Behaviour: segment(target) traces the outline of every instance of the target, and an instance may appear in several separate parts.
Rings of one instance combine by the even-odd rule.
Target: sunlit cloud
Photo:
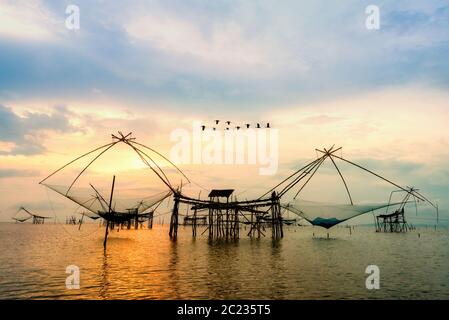
[[[38,171],[32,170],[28,170],[10,169],[0,169],[0,179],[5,178],[25,177],[33,177],[38,175],[39,173]]]
[[[225,73],[238,73],[245,74],[257,72],[259,77],[265,77],[270,75],[274,68],[279,67],[280,54],[263,35],[245,35],[245,31],[241,25],[235,22],[219,23],[211,25],[206,29],[193,21],[165,14],[153,14],[134,18],[124,26],[135,47],[141,47],[147,45],[173,57],[174,61],[179,60],[177,66],[181,69],[192,70],[192,63],[199,69],[204,68]]]
[[[46,132],[50,131],[59,133],[76,131],[77,129],[70,124],[69,117],[70,113],[65,107],[61,106],[52,108],[52,112],[48,114],[32,111],[27,111],[22,115],[18,115],[9,108],[0,105],[0,139],[3,143],[3,147],[0,151],[0,155],[31,155],[43,153],[45,149],[42,143],[42,139]]]
[[[58,33],[58,29],[61,29],[63,19],[55,17],[55,16],[51,11],[47,9],[43,2],[39,0],[14,1],[2,0],[0,3],[0,38],[4,37],[11,40],[28,41],[51,41],[55,40]]]
[[[420,187],[444,203],[449,189],[449,137],[447,133],[448,113],[448,72],[449,8],[441,1],[385,1],[381,7],[381,29],[375,32],[367,31],[364,25],[366,3],[358,1],[335,4],[324,1],[288,1],[274,5],[271,1],[247,2],[151,2],[134,1],[107,3],[80,0],[81,28],[77,34],[64,29],[64,4],[47,1],[0,1],[0,178],[0,202],[13,206],[26,196],[37,203],[46,196],[37,184],[39,178],[79,155],[111,140],[110,134],[117,131],[130,132],[140,141],[167,155],[171,149],[170,133],[177,128],[191,129],[194,120],[210,123],[217,118],[239,123],[268,121],[280,131],[280,166],[276,177],[260,177],[255,166],[186,165],[182,167],[196,183],[208,187],[235,187],[242,197],[256,196],[303,164],[315,157],[315,148],[343,146],[343,154],[400,180]],[[126,176],[142,186],[149,183],[138,175],[144,167],[138,158],[120,153],[114,154],[116,163],[92,168],[92,175],[107,186],[114,171],[120,171],[120,182]],[[361,184],[357,199],[369,200],[379,195]],[[200,189],[193,184],[184,188],[196,196]],[[5,190],[27,190],[7,197]],[[329,188],[340,191],[339,180]],[[352,184],[358,186],[361,181],[354,178]]]

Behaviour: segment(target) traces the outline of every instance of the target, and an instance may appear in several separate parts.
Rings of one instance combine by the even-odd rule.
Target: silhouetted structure
[[[255,237],[265,236],[266,228],[272,228],[272,238],[283,238],[282,219],[279,198],[274,191],[270,198],[243,201],[231,200],[233,189],[212,189],[208,196],[208,200],[195,199],[182,194],[178,192],[174,194],[174,205],[172,213],[169,234],[171,238],[176,239],[177,235],[179,215],[179,206],[181,203],[189,206],[194,213],[187,221],[191,221],[192,231],[193,236],[197,236],[197,227],[201,224],[197,223],[207,221],[207,227],[202,234],[208,231],[209,239],[238,239],[240,235],[241,224],[249,225],[248,236]]]
[[[393,213],[389,214],[383,214],[376,216],[376,232],[405,232],[409,229],[405,218],[404,212],[404,208],[401,209],[396,209]]]
[[[395,186],[416,199],[432,203],[413,188],[407,189],[367,169],[336,154],[342,148],[318,150],[322,155],[315,160],[304,166],[256,199],[240,201],[233,194],[235,189],[214,189],[209,192],[208,198],[204,200],[191,197],[182,192],[182,177],[180,187],[173,187],[162,167],[155,162],[150,155],[156,154],[167,162],[171,170],[178,173],[190,183],[191,182],[180,169],[169,160],[155,150],[137,142],[131,137],[131,133],[124,135],[120,132],[118,136],[112,135],[113,141],[78,157],[54,172],[44,179],[40,183],[68,198],[91,212],[90,217],[103,218],[105,222],[104,248],[106,246],[109,230],[127,228],[140,228],[146,220],[150,230],[153,226],[154,212],[163,201],[173,194],[173,206],[170,219],[169,235],[173,240],[177,239],[181,205],[187,206],[194,214],[184,217],[183,224],[192,228],[192,235],[196,238],[198,226],[205,226],[202,234],[208,232],[209,239],[239,239],[242,224],[249,228],[247,235],[251,237],[257,237],[266,236],[267,229],[271,229],[272,238],[278,239],[283,237],[283,224],[294,224],[296,219],[283,220],[281,206],[281,199],[292,188],[299,188],[293,199],[297,197],[326,159],[329,159],[337,171],[346,189],[350,204],[337,207],[343,213],[339,219],[318,217],[314,220],[304,213],[304,208],[285,205],[282,206],[297,214],[312,224],[328,228],[357,215],[385,206],[379,206],[355,205],[347,184],[334,159],[338,159],[357,167]],[[113,175],[111,190],[107,200],[91,183],[87,195],[83,196],[72,189],[76,182],[87,168],[102,155],[118,143],[122,143],[130,147],[164,184],[167,190],[134,202],[129,206],[117,208],[116,204],[122,201],[114,201],[114,193],[116,179]],[[94,152],[99,153],[79,173],[68,188],[61,188],[44,182],[52,176],[74,162]],[[379,216],[378,220],[383,229],[390,227],[394,222],[397,230],[406,227],[403,206],[398,212]],[[36,216],[36,223],[41,223],[39,219],[47,217]],[[389,205],[397,205],[391,202],[391,195]],[[408,203],[406,198],[401,204]],[[259,122],[256,127],[261,128]]]
[[[417,202],[418,200],[416,196],[417,194],[421,197],[424,197],[418,193],[418,190],[412,187],[410,187],[405,190],[397,190],[390,192],[389,205],[386,210],[385,214],[375,216],[376,232],[405,232],[409,230],[413,230],[415,228],[413,226],[409,226],[405,218],[405,206],[409,203],[414,203],[416,211],[416,214],[418,214],[418,207]],[[389,214],[388,210],[391,204],[392,198],[395,193],[402,193],[404,192],[406,193],[397,209],[390,213]],[[438,208],[435,204],[435,208],[437,212],[437,220],[438,218]]]
[[[37,215],[31,212],[24,207],[20,207],[17,213],[21,212],[22,211],[29,215],[29,217],[20,218],[14,217],[12,218],[17,222],[24,222],[30,219],[31,217],[33,225],[34,224],[44,224],[44,223],[46,219],[50,219],[52,217],[49,217]]]
[[[120,131],[118,135],[112,135],[113,141],[86,153],[76,158],[55,171],[39,183],[71,200],[97,216],[103,218],[106,222],[104,245],[105,249],[106,246],[109,229],[114,229],[116,225],[119,229],[125,225],[130,229],[133,222],[135,229],[140,226],[145,218],[149,219],[151,217],[150,225],[152,226],[153,208],[157,207],[162,201],[170,196],[175,190],[164,171],[153,159],[152,156],[157,155],[189,181],[187,177],[171,161],[155,150],[137,142],[131,137],[131,133],[124,135]],[[95,161],[106,152],[119,143],[127,144],[164,184],[168,189],[168,191],[163,191],[138,201],[132,201],[127,209],[116,209],[116,202],[113,202],[116,177],[114,174],[113,178],[109,201],[90,183],[92,190],[87,193],[80,190],[73,190],[75,184],[80,177],[87,169]],[[48,179],[71,164],[87,156],[92,154],[96,155],[78,174],[68,187],[61,186],[45,183]]]

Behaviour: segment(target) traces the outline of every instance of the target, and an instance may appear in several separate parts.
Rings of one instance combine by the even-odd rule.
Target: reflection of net
[[[325,228],[330,228],[340,223],[365,213],[371,212],[389,206],[396,205],[389,203],[364,204],[358,205],[323,203],[296,199],[283,206],[285,208],[297,214],[305,219],[313,225],[321,226]]]
[[[89,188],[76,188],[72,187],[67,194],[69,186],[65,186],[45,184],[45,186],[60,194],[76,203],[94,214],[101,216],[109,212],[109,204],[102,195]],[[114,197],[111,207],[114,215],[119,215],[124,216],[130,214],[135,215],[144,214],[149,209],[162,201],[171,195],[171,190],[168,190],[145,197],[138,198],[120,197]]]

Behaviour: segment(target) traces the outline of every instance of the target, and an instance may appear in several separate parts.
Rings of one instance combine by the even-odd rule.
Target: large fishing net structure
[[[340,223],[356,217],[365,213],[373,212],[379,209],[395,205],[396,203],[353,204],[348,204],[326,203],[302,200],[300,199],[294,199],[283,207],[290,211],[295,213],[300,216],[313,225],[320,226],[328,229]]]
[[[313,161],[299,169],[261,196],[262,198],[273,192],[277,192],[278,197],[282,199],[282,207],[300,216],[313,225],[320,226],[328,229],[338,224],[366,213],[372,212],[384,208],[394,208],[394,210],[390,215],[396,217],[404,214],[404,207],[411,199],[416,202],[423,202],[429,204],[436,209],[438,220],[438,206],[424,196],[414,188],[402,186],[360,165],[346,159],[336,153],[342,149],[333,147],[322,150],[316,149],[316,153],[321,154]],[[405,197],[399,202],[393,202],[391,196],[388,202],[372,203],[354,203],[348,184],[335,160],[348,164],[369,174],[399,189],[393,192],[401,191],[405,193]],[[330,203],[309,201],[299,198],[300,195],[323,164],[325,161],[329,161],[336,171],[346,192],[349,203]],[[287,194],[292,192],[294,191],[293,198],[287,199]],[[400,219],[390,219],[391,223],[397,223]]]
[[[81,155],[60,168],[41,181],[42,185],[77,204],[87,212],[82,214],[94,219],[101,217],[106,221],[106,230],[104,243],[105,249],[109,228],[113,229],[115,224],[120,226],[135,220],[136,227],[145,216],[152,221],[153,214],[157,207],[166,199],[173,195],[173,208],[171,212],[169,236],[176,240],[180,213],[180,204],[192,210],[191,215],[185,214],[184,223],[191,225],[193,237],[197,235],[197,226],[206,226],[201,235],[208,231],[210,239],[238,239],[242,223],[247,226],[249,236],[264,236],[266,228],[270,228],[273,238],[283,238],[283,224],[295,223],[295,219],[284,220],[282,210],[287,210],[313,225],[328,228],[363,214],[386,208],[386,213],[377,216],[376,230],[402,230],[405,224],[404,207],[410,200],[428,203],[437,209],[439,208],[414,188],[404,187],[360,165],[350,161],[337,154],[341,148],[316,150],[321,156],[304,166],[256,199],[240,200],[232,196],[234,189],[211,189],[207,199],[195,198],[184,194],[181,187],[191,182],[177,166],[157,151],[135,141],[131,134],[123,135],[120,131],[118,135],[112,135],[112,142]],[[99,175],[86,179],[86,173],[100,158],[115,159],[116,155],[111,157],[101,157],[117,145],[121,145],[137,157],[155,178],[155,184],[145,180],[138,196],[134,193],[116,187],[116,175],[112,176],[112,182],[101,185]],[[404,192],[405,196],[401,202],[393,201],[391,196],[388,202],[370,203],[355,203],[347,182],[335,160],[343,162],[361,170],[397,188],[396,192]],[[303,191],[325,161],[335,168],[347,194],[348,203],[315,202],[304,200]],[[58,175],[71,177],[66,183],[57,183],[52,180]],[[69,169],[73,164],[85,161],[79,170]],[[402,227],[389,228],[392,223]]]
[[[145,197],[126,197],[116,193],[111,202],[111,212],[109,212],[109,204],[102,194],[106,194],[106,192],[101,192],[94,188],[90,189],[73,187],[67,190],[68,187],[59,185],[45,184],[46,187],[73,201],[93,214],[106,219],[114,220],[117,222],[124,220],[129,216],[145,214],[148,210],[167,198],[172,194],[171,190],[167,190],[152,194]]]
[[[173,183],[174,178],[182,185],[190,182],[183,172],[167,158],[157,151],[136,141],[130,134],[125,135],[119,131],[118,135],[112,135],[112,142],[94,149],[74,159],[58,169],[42,180],[40,184],[72,201],[86,210],[85,215],[93,219],[100,217],[107,221],[105,243],[106,245],[107,232],[109,224],[123,224],[132,220],[139,222],[141,217],[150,217],[159,204],[179,189],[179,185]],[[157,186],[146,186],[137,192],[130,192],[129,190],[117,188],[115,172],[112,179],[112,184],[108,189],[99,187],[96,183],[98,176],[86,177],[88,171],[100,158],[115,159],[121,155],[106,156],[104,155],[118,145],[125,146],[155,178]],[[63,184],[52,182],[58,176],[68,177]],[[138,172],[139,179],[142,174]]]

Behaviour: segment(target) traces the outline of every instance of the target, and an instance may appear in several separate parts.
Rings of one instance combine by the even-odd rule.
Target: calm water
[[[74,226],[52,224],[42,225],[0,223],[0,299],[28,298],[39,299],[327,299],[377,299],[382,298],[411,299],[449,298],[449,229],[423,229],[405,234],[377,234],[370,228],[356,227],[352,234],[345,228],[331,229],[329,240],[325,239],[327,233],[320,228],[306,227],[287,227],[285,238],[274,243],[271,238],[251,239],[244,237],[237,242],[209,243],[206,237],[191,238],[189,227],[180,227],[177,243],[169,241],[167,226],[157,226],[152,230],[123,230],[111,233],[106,255],[102,247],[104,229],[99,229],[98,225],[83,225],[81,231]],[[374,263],[380,267],[380,290],[366,290],[365,285],[365,267]],[[80,269],[82,287],[78,290],[69,290],[65,288],[66,270],[67,265],[77,265]]]

